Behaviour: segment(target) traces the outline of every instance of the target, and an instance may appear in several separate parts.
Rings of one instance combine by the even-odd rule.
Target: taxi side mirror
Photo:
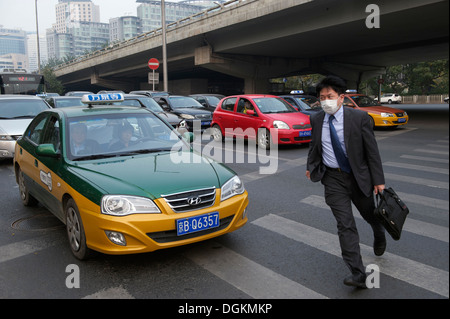
[[[247,110],[246,113],[248,115],[254,116],[255,115],[255,111],[253,110]]]
[[[59,157],[59,154],[55,149],[53,144],[42,144],[37,147],[36,152],[37,155],[47,157],[55,157],[53,158]]]

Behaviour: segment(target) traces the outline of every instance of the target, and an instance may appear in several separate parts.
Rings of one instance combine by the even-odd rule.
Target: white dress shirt
[[[331,141],[330,132],[329,121],[330,115],[325,112],[325,115],[322,127],[322,160],[325,165],[331,168],[339,168],[339,165],[336,159],[332,145]],[[343,110],[344,106],[341,106],[338,111],[334,115],[336,120],[333,120],[333,124],[336,130],[340,142],[346,156],[347,156],[347,153],[344,140],[344,114]]]

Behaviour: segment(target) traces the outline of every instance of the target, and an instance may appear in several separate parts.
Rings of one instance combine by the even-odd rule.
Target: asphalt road
[[[205,139],[199,147],[209,146],[208,153],[224,160],[240,175],[249,193],[248,224],[238,231],[203,243],[140,255],[112,256],[98,254],[83,263],[72,256],[67,241],[64,226],[42,207],[30,208],[22,206],[14,176],[11,161],[0,161],[0,298],[75,298],[169,299],[173,301],[168,310],[173,314],[183,311],[207,311],[208,308],[187,308],[198,299],[202,299],[201,305],[220,300],[241,305],[251,299],[259,304],[274,303],[279,299],[372,299],[377,298],[396,299],[449,299],[449,106],[445,105],[400,105],[410,114],[410,124],[396,129],[375,129],[388,185],[395,189],[411,210],[399,242],[388,238],[387,252],[382,257],[375,257],[372,251],[372,235],[369,227],[355,211],[364,263],[368,265],[375,265],[381,272],[374,288],[362,290],[344,286],[341,281],[349,272],[341,259],[334,218],[324,202],[322,184],[309,182],[305,176],[305,164],[308,150],[307,146],[285,146],[264,156],[249,144],[241,146],[228,140],[223,144],[234,152],[210,153],[218,144]],[[217,305],[211,312],[233,314],[232,309]],[[241,313],[249,309],[240,307]]]

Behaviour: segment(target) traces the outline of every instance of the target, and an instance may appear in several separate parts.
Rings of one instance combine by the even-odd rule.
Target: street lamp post
[[[162,25],[162,44],[163,64],[163,75],[164,91],[168,92],[168,79],[167,62],[167,58],[166,37],[166,29],[165,8],[165,1],[161,0],[161,5]]]
[[[37,44],[37,54],[38,70],[38,74],[42,73],[41,72],[40,57],[40,47],[38,23],[38,15],[37,4],[37,0],[35,0],[35,8],[36,22],[36,26]]]

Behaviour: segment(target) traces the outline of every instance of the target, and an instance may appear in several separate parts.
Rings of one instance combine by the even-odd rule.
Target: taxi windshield
[[[157,117],[150,113],[146,114],[140,113],[116,113],[112,114],[97,114],[93,115],[69,118],[67,125],[67,132],[68,130],[66,145],[68,145],[66,152],[68,158],[77,161],[122,156],[136,155],[140,154],[171,151],[180,140],[180,135]]]
[[[282,99],[278,98],[254,98],[253,100],[256,104],[261,112],[265,114],[278,113],[288,113],[297,112],[291,105]]]
[[[374,100],[368,96],[362,95],[353,95],[355,96],[351,96],[351,97],[359,107],[366,107],[375,106],[379,106],[379,104]]]

